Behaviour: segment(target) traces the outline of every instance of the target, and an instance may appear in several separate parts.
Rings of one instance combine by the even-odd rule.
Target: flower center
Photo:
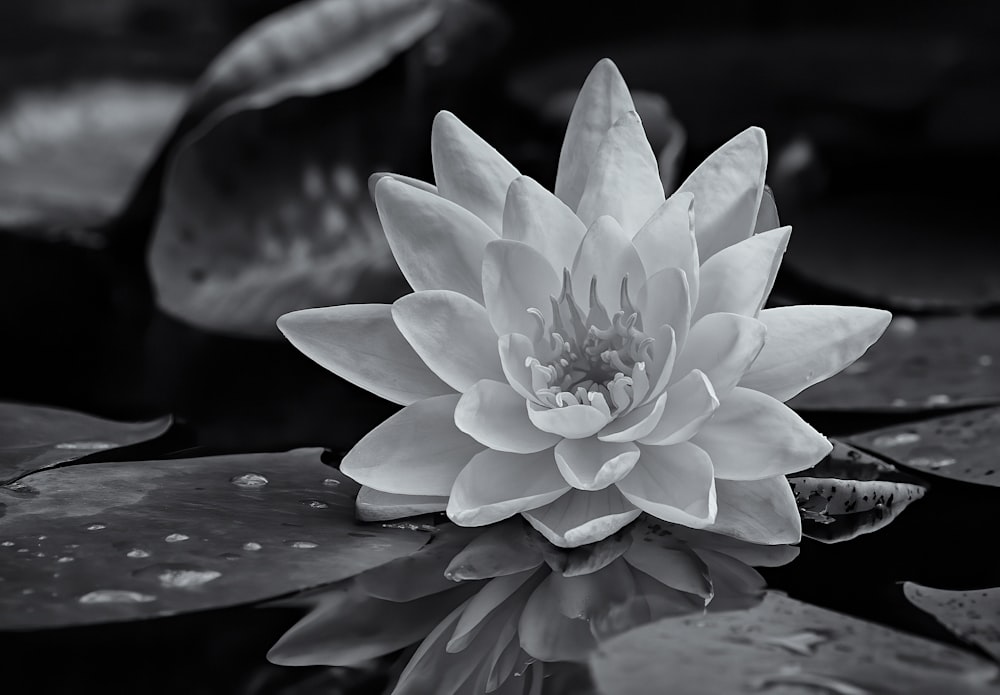
[[[533,339],[539,356],[527,358],[526,364],[532,371],[532,388],[541,401],[551,407],[588,404],[606,411],[610,416],[617,416],[631,409],[648,391],[649,383],[645,371],[653,338],[643,332],[641,314],[632,304],[628,291],[628,275],[622,279],[619,299],[620,309],[610,316],[598,297],[596,276],[591,279],[589,298],[589,310],[585,316],[574,298],[569,270],[564,269],[563,282],[559,298],[551,297],[552,321],[550,325],[538,308],[527,309],[538,321]]]

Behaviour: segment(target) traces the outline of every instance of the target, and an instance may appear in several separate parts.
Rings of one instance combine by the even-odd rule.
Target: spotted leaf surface
[[[748,610],[663,620],[616,637],[602,645],[591,660],[591,669],[599,692],[608,695],[638,695],[651,692],[650,685],[674,695],[694,695],[704,693],[816,692],[858,695],[875,692],[888,694],[977,693],[996,692],[987,684],[997,675],[997,668],[983,659],[959,650],[771,593],[759,606]]]
[[[147,462],[94,464],[40,472],[23,478],[16,490],[0,489],[0,555],[4,580],[0,584],[0,629],[21,630],[128,620],[255,602],[343,579],[412,552],[425,544],[429,534],[416,527],[396,528],[360,524],[353,519],[356,485],[320,461],[321,449],[303,449],[285,453],[240,455]]]
[[[952,591],[927,587],[907,581],[903,587],[906,598],[914,605],[933,616],[943,625],[962,639],[979,647],[991,655],[995,660],[1000,661],[1000,588],[960,591]]]

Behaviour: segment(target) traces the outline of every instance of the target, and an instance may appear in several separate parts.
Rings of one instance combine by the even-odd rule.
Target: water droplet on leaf
[[[76,442],[67,442],[57,444],[54,448],[66,450],[92,450],[94,451],[112,449],[118,446],[116,443],[103,441],[78,441]]]
[[[156,597],[138,592],[123,590],[106,589],[94,591],[84,595],[78,599],[81,604],[127,603],[142,603],[155,601]]]
[[[148,551],[141,549],[132,549],[126,553],[126,556],[130,558],[147,558],[151,555]]]
[[[303,500],[303,503],[311,508],[316,509],[325,509],[329,507],[328,504],[319,500]]]
[[[286,544],[293,548],[302,549],[312,549],[318,547],[318,544],[310,541],[303,541],[300,540],[296,541],[286,541]]]
[[[258,551],[262,549],[261,544],[254,542],[248,542],[242,545],[244,550],[251,551]]]
[[[164,538],[165,541],[169,543],[181,542],[189,539],[189,536],[179,533],[171,533]]]
[[[102,523],[94,523],[87,526],[85,530],[92,531],[102,530],[108,527]]]
[[[76,559],[70,556],[62,556],[57,559],[58,564],[59,563],[67,563],[72,562]]]
[[[899,433],[883,435],[875,438],[872,443],[876,447],[891,447],[902,446],[915,443],[921,440],[920,435],[914,432],[902,432]]]
[[[322,481],[324,486],[333,487],[338,487],[341,483],[340,481],[334,478],[326,478]]]
[[[246,473],[241,475],[233,476],[230,480],[231,483],[242,488],[260,488],[266,486],[269,482],[265,476],[257,473]]]

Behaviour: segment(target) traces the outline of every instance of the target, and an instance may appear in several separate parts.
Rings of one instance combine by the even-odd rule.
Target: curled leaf
[[[943,625],[960,638],[979,647],[991,655],[995,661],[1000,662],[1000,588],[955,591],[931,588],[911,582],[905,582],[903,586],[904,594],[912,604],[935,617]]]

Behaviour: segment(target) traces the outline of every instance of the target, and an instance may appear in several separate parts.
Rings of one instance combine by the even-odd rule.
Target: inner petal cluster
[[[627,274],[621,281],[620,308],[610,315],[598,298],[596,276],[591,279],[589,295],[589,309],[585,314],[574,297],[570,272],[564,268],[562,286],[559,297],[551,297],[551,324],[538,308],[528,310],[537,320],[534,342],[537,356],[527,358],[525,364],[531,371],[532,389],[540,402],[553,408],[575,405],[592,405],[610,418],[620,416],[642,402],[649,390],[646,366],[654,339],[643,331],[641,312],[633,304],[629,296]]]

